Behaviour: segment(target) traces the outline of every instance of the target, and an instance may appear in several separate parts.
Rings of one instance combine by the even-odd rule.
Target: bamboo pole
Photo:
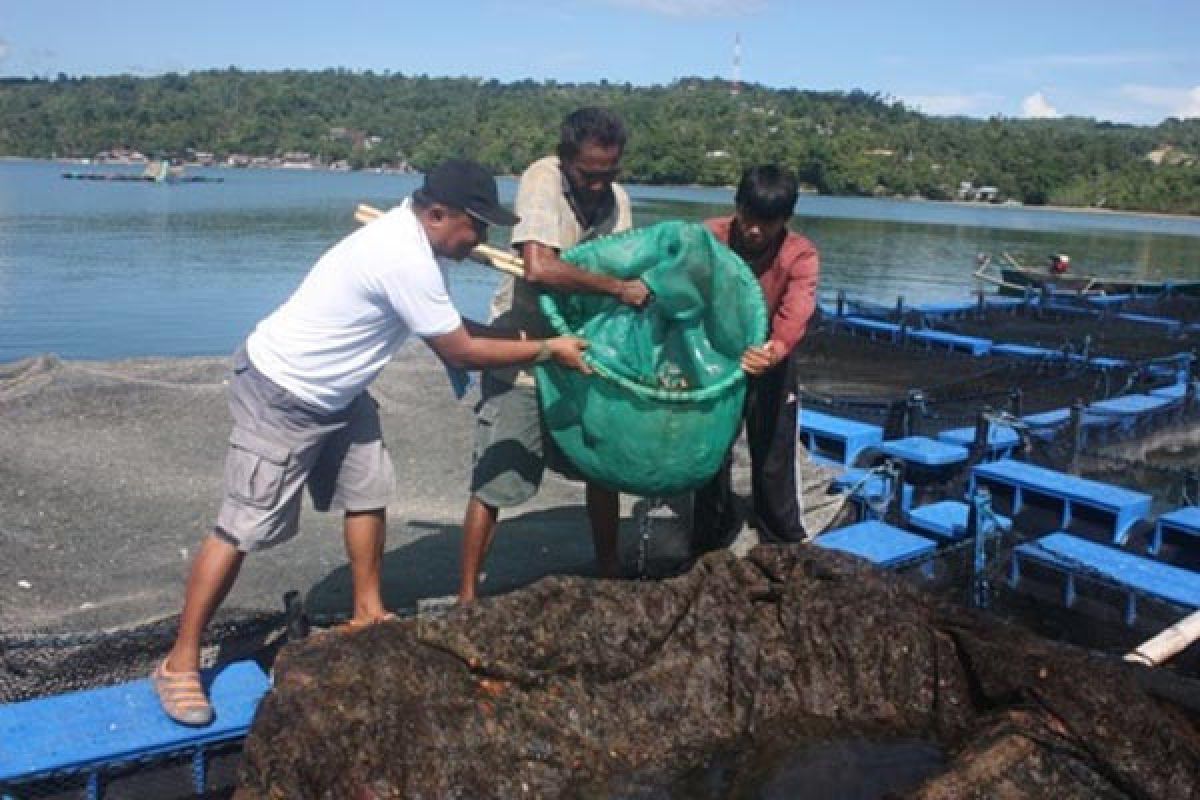
[[[1163,631],[1124,656],[1125,661],[1152,667],[1158,666],[1179,652],[1185,649],[1200,638],[1200,611],[1197,611]]]
[[[472,250],[469,256],[472,260],[507,274],[520,278],[524,277],[524,264],[522,259],[515,255],[504,250],[485,244],[481,244]],[[354,218],[356,222],[365,225],[382,216],[384,212],[367,204],[360,204],[355,209]]]

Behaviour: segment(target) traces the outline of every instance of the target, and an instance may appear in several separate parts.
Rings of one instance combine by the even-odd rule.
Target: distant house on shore
[[[123,164],[145,164],[149,159],[141,152],[134,149],[125,147],[118,147],[100,152],[94,155],[93,162],[100,164],[104,163]]]
[[[957,194],[957,199],[961,201],[976,202],[996,202],[999,198],[999,191],[997,187],[991,186],[985,186],[975,187],[971,181],[961,181],[959,187]]]
[[[289,151],[284,154],[279,164],[282,168],[295,169],[313,169],[316,165],[313,158],[309,153],[301,151]]]

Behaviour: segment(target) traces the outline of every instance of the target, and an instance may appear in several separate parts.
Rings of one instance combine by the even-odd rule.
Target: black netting
[[[0,704],[71,691],[107,686],[148,676],[173,643],[178,618],[171,617],[141,626],[117,630],[84,632],[71,634],[19,633],[0,634]],[[267,658],[283,634],[285,618],[282,613],[222,609],[205,633],[205,663],[227,662],[241,658]]]

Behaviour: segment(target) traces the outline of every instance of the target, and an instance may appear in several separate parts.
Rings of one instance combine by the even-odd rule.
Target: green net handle
[[[640,398],[671,403],[697,403],[706,401],[723,394],[733,387],[745,381],[745,373],[740,369],[731,371],[730,375],[717,383],[700,389],[669,389],[645,386],[613,372],[605,366],[594,361],[585,353],[583,358],[595,374],[620,386]],[[736,277],[759,300],[753,304],[752,333],[751,341],[760,344],[767,339],[767,309],[757,279],[742,259],[733,253],[742,268]],[[539,297],[540,309],[556,334],[566,336],[578,335],[570,327],[558,309],[558,305],[549,293],[542,292]],[[568,261],[575,255],[620,239],[639,235],[639,230],[633,229],[628,231],[599,238],[574,247],[563,254],[563,260]]]

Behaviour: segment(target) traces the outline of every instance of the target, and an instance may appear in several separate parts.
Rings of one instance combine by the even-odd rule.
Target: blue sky
[[[735,34],[740,34],[742,80],[778,87],[881,92],[929,113],[1013,117],[1078,115],[1123,122],[1156,123],[1167,116],[1200,117],[1200,0],[1002,0],[998,2],[807,0],[480,0],[460,2],[253,0],[188,3],[141,0],[78,1],[0,0],[0,76],[146,74],[235,66],[245,69],[319,69],[328,67],[511,80],[608,81],[649,85],[689,75],[731,76]]]

